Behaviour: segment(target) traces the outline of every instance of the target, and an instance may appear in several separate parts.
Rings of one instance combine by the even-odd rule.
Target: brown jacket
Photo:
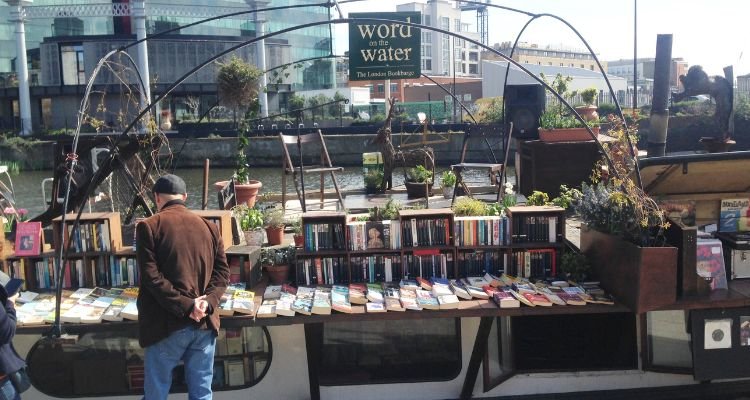
[[[218,333],[219,323],[218,305],[228,283],[229,271],[221,236],[216,226],[188,210],[181,200],[173,200],[164,205],[158,213],[137,224],[136,241],[137,258],[141,282],[137,301],[139,316],[139,343],[144,348],[159,341],[175,331],[191,324],[199,325],[203,329],[212,329]],[[209,305],[209,316],[199,323],[189,318],[196,297],[206,294]]]

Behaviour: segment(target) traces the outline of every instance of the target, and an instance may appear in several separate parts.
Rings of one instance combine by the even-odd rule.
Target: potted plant
[[[456,200],[452,207],[455,216],[482,216],[487,215],[487,210],[488,208],[486,204],[480,200],[468,197],[463,197]]]
[[[269,245],[278,245],[283,242],[284,228],[285,227],[284,212],[282,208],[276,207],[268,207],[263,212],[263,220],[268,240]]]
[[[444,198],[449,199],[454,196],[454,190],[457,178],[455,174],[452,170],[446,170],[441,177],[441,185],[443,193]]]
[[[546,205],[550,203],[548,194],[544,192],[538,191],[533,191],[532,194],[527,197],[526,205],[531,206],[542,206]]]
[[[613,146],[605,146],[605,153],[608,157],[607,168],[597,168],[592,175],[594,183],[590,185],[583,184],[580,198],[574,200],[574,209],[582,220],[581,235],[581,249],[591,262],[594,278],[601,282],[601,286],[636,313],[640,313],[673,303],[676,299],[677,277],[677,248],[667,246],[664,234],[669,225],[664,212],[658,207],[657,203],[638,187],[631,178],[634,164],[633,156],[623,153],[620,161],[613,161],[613,151],[618,151],[628,143],[613,143]],[[624,140],[628,135],[621,132],[612,136]],[[624,129],[621,124],[612,129]]]
[[[558,102],[556,105],[551,105],[540,115],[539,126],[539,137],[541,141],[548,142],[575,141],[581,141],[594,140],[598,136],[599,130],[599,126],[598,119],[587,121],[586,124],[576,118],[562,102]],[[569,84],[572,80],[571,76],[564,77],[560,74],[557,74],[552,83],[548,83],[554,90],[564,98],[571,99],[575,95],[569,91]],[[586,127],[587,124],[594,134],[593,138]],[[544,75],[540,74],[543,80],[547,81]]]
[[[261,249],[260,260],[260,264],[266,271],[269,277],[271,284],[278,285],[282,284],[288,280],[290,265],[295,262],[296,251],[296,247],[292,245],[288,246],[266,247]]]
[[[433,176],[433,172],[422,165],[416,165],[418,166],[408,169],[407,176],[405,183],[408,198],[419,198],[428,197],[432,190]]]
[[[397,220],[399,216],[399,212],[402,208],[401,203],[391,198],[381,207],[377,206],[369,209],[369,216],[364,220],[369,221]]]
[[[375,168],[368,170],[364,177],[365,189],[365,194],[376,194],[382,192],[384,176],[384,172],[379,169]]]
[[[595,103],[598,96],[598,91],[595,87],[591,87],[581,91],[580,94],[583,105],[575,107],[577,113],[578,112],[585,121],[589,121],[598,120],[599,117]]]
[[[220,64],[217,75],[217,88],[222,104],[233,110],[236,127],[237,115],[245,115],[250,117],[257,112],[259,104],[258,96],[259,86],[259,79],[263,74],[262,70],[234,55],[228,62]],[[250,179],[250,171],[246,152],[249,142],[247,137],[248,125],[247,118],[242,118],[241,126],[237,127],[238,131],[238,139],[235,158],[235,172],[233,176],[235,183],[235,194],[237,198],[237,204],[246,204],[250,207],[254,207],[256,195],[262,186],[260,181]],[[220,191],[227,186],[228,181],[222,181],[214,184]]]
[[[296,247],[302,247],[304,244],[303,226],[301,217],[296,217],[292,222],[293,239]]]
[[[245,238],[246,244],[252,246],[262,246],[264,240],[263,229],[264,224],[262,212],[258,209],[253,207],[249,207],[245,204],[240,204],[232,209],[233,215],[239,222],[240,226]]]

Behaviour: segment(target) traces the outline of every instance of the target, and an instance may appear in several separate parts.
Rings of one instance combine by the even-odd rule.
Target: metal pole
[[[204,161],[203,182],[202,205],[202,210],[206,210],[208,206],[208,185],[209,171],[210,159],[206,158]]]
[[[268,117],[268,97],[266,89],[267,85],[266,64],[265,44],[265,40],[262,39],[257,42],[256,47],[258,66],[260,70],[265,72],[260,77],[260,82],[259,101],[261,109],[261,117]],[[255,35],[262,36],[265,34],[265,12],[258,12],[255,14],[256,18],[256,24],[258,31]]]
[[[637,79],[638,81],[637,64],[637,0],[634,0],[634,60],[633,58],[634,84],[633,100],[632,111],[632,115],[635,120],[636,114],[637,104],[638,88]]]
[[[142,76],[144,88],[143,86],[140,102],[140,106],[142,110],[147,108],[150,104],[151,99],[150,86],[150,77],[148,57],[147,41],[145,40],[137,44],[138,62],[138,68]],[[135,21],[136,35],[138,41],[146,39],[147,34],[145,22],[146,22],[145,0],[133,1],[132,15]],[[149,115],[145,113],[144,117],[147,122],[149,119]],[[142,130],[145,130],[145,123],[142,123]]]
[[[390,79],[386,79],[385,82],[384,94],[385,98],[385,115],[388,116],[390,111],[390,100],[391,96],[390,85]]]
[[[8,1],[8,4],[15,7],[11,12],[11,16],[10,21],[16,23],[16,48],[17,54],[16,63],[19,97],[19,106],[21,125],[21,135],[26,136],[30,135],[32,131],[32,123],[30,107],[30,97],[26,51],[25,34],[25,15],[24,4],[30,4],[25,1]]]
[[[648,157],[664,156],[665,154],[669,113],[668,105],[670,92],[670,74],[672,47],[672,34],[659,34],[657,36],[654,78],[653,98],[651,110],[649,135],[648,136]]]

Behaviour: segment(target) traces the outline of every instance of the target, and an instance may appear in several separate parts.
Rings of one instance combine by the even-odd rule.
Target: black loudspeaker
[[[538,135],[539,119],[545,108],[546,101],[545,90],[543,86],[539,84],[528,84],[524,85],[507,85],[505,89],[504,98],[506,109],[507,120],[513,123],[513,128],[512,137],[522,139],[537,139]]]

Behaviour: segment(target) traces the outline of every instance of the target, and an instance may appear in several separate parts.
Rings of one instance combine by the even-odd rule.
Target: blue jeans
[[[181,360],[184,361],[185,379],[188,389],[188,395],[190,400],[212,399],[211,385],[213,373],[213,366],[216,338],[214,331],[210,330],[201,330],[191,326],[174,332],[154,345],[145,348],[145,365],[144,400],[156,400],[167,399],[172,382],[172,372]]]
[[[15,389],[11,382],[9,378],[5,377],[0,383],[0,400],[20,400],[20,396]]]

